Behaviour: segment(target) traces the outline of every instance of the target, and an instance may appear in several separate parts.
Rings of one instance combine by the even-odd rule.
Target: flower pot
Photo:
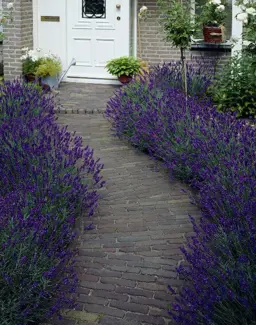
[[[36,78],[35,74],[31,73],[28,73],[23,75],[26,82],[33,82],[37,79]]]
[[[41,78],[41,83],[43,87],[47,86],[51,89],[56,88],[54,89],[58,88],[58,76],[49,76]]]
[[[123,84],[127,84],[128,83],[132,80],[132,76],[130,76],[122,75],[118,77],[119,81]]]
[[[224,41],[223,28],[219,27],[211,26],[204,26],[203,28],[204,42],[207,43],[221,43]]]

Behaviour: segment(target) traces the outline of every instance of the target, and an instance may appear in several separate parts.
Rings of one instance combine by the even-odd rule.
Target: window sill
[[[231,50],[231,43],[232,42],[228,41],[221,43],[206,43],[202,40],[195,40],[191,45],[191,46],[190,50],[193,51],[203,50],[204,51],[211,51],[226,52],[230,52]]]

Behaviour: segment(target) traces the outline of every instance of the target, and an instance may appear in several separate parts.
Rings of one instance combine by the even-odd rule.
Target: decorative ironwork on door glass
[[[82,0],[82,17],[85,18],[106,18],[106,0]]]

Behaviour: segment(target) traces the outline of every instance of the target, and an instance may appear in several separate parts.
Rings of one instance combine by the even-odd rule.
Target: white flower
[[[252,7],[248,7],[250,8],[246,8],[246,13],[253,15],[256,15],[256,9]]]
[[[210,3],[217,5],[221,5],[221,0],[210,0]]]
[[[31,59],[34,63],[35,62],[39,59],[35,56],[32,56]]]
[[[28,56],[26,55],[22,55],[20,58],[20,60],[26,60]]]
[[[242,22],[246,23],[246,20],[248,23],[248,13],[244,12],[237,14],[236,18],[238,21],[242,21]]]
[[[242,41],[243,45],[247,46],[251,44],[251,42],[246,40],[244,40]]]
[[[225,10],[225,6],[223,5],[219,5],[216,9],[216,11],[221,12],[223,12]]]
[[[139,11],[141,13],[142,13],[148,10],[148,9],[145,5],[141,7]]]
[[[7,4],[7,9],[13,9],[14,5],[11,1],[10,3]]]

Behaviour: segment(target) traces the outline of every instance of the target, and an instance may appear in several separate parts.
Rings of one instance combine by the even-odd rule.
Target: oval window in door
[[[82,0],[82,17],[85,18],[106,18],[106,0]]]

